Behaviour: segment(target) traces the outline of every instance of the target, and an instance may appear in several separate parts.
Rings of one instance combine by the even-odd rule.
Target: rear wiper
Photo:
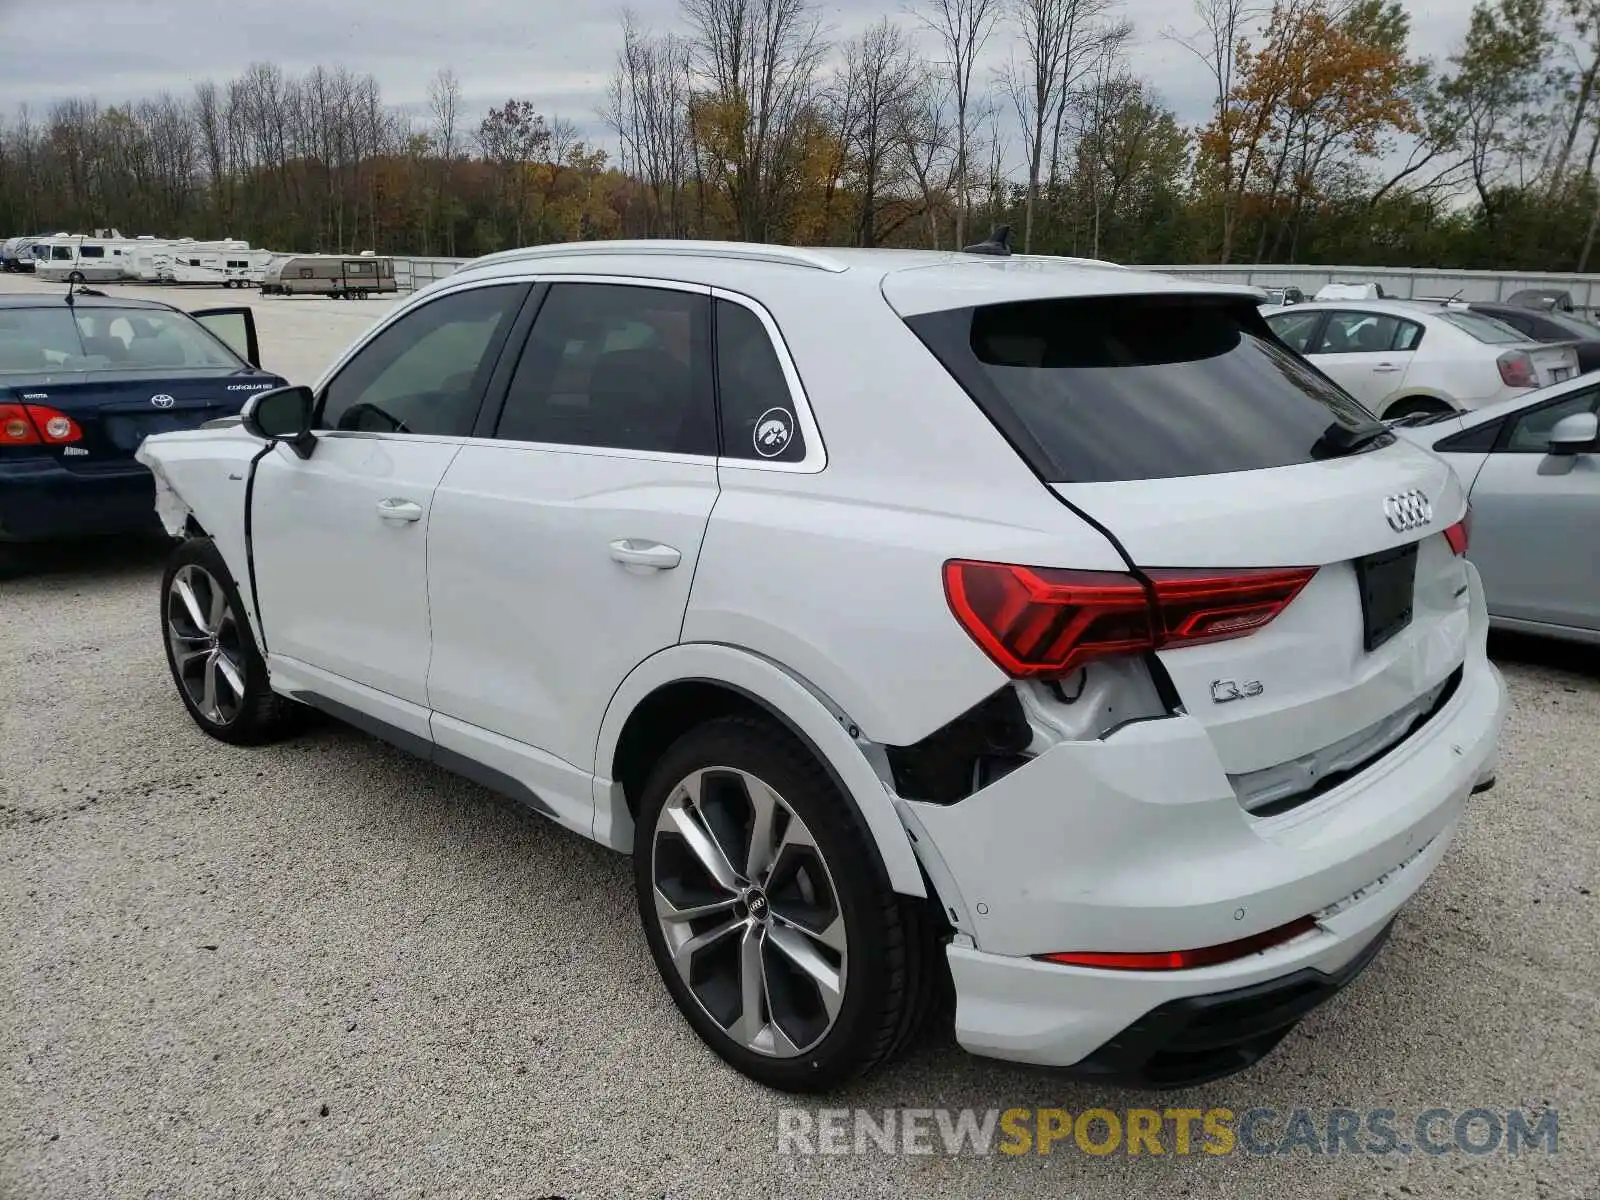
[[[1380,425],[1353,428],[1336,422],[1328,427],[1310,449],[1310,456],[1314,459],[1325,459],[1353,454],[1377,444],[1388,444],[1394,436],[1387,427]]]

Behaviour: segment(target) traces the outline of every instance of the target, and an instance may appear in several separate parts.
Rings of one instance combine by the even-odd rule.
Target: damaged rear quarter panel
[[[250,587],[244,534],[246,489],[253,458],[262,450],[263,442],[236,426],[175,432],[151,436],[144,441],[134,456],[155,475],[155,510],[167,532],[176,538],[184,537],[190,516],[212,538],[228,567],[255,627],[255,600]],[[259,642],[263,631],[254,629]]]

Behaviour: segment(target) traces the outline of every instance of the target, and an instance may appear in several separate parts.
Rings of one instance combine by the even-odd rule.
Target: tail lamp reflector
[[[1214,965],[1241,959],[1292,940],[1316,928],[1315,919],[1307,916],[1257,934],[1218,945],[1189,950],[1148,952],[1065,952],[1040,955],[1039,960],[1064,965],[1114,970],[1155,971],[1182,970]]]

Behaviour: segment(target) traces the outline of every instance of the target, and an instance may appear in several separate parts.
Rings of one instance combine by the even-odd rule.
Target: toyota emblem
[[[173,407],[175,403],[175,398],[168,394],[156,394],[151,397],[150,402],[155,407],[165,409]]]

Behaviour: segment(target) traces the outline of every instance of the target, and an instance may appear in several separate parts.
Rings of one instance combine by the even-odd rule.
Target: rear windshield
[[[1439,314],[1442,320],[1457,327],[1481,342],[1489,344],[1508,344],[1528,341],[1528,335],[1494,318],[1471,312],[1447,311]]]
[[[1600,340],[1600,328],[1581,319],[1561,312],[1547,312],[1538,315],[1543,319],[1563,330],[1567,337],[1584,340]]]
[[[1365,434],[1381,434],[1382,425],[1346,392],[1275,340],[1252,304],[1229,299],[1153,296],[1031,301],[943,311],[907,318],[910,326],[1046,482],[1097,482],[1194,476],[1294,465],[1334,456]]]
[[[48,308],[0,309],[0,375],[56,372],[149,370],[192,367],[234,369],[245,366],[228,348],[187,315],[171,311],[85,307],[70,309],[64,303]]]

